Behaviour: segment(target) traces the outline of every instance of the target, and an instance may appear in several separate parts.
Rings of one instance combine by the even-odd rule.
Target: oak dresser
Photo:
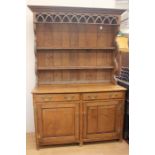
[[[118,52],[115,37],[119,31],[120,21],[120,16],[125,10],[114,9],[92,8],[66,7],[48,6],[28,6],[33,11],[34,21],[35,46],[36,68],[36,73],[37,81],[36,86],[32,92],[33,94],[33,99],[35,122],[36,143],[38,148],[45,145],[50,145],[70,143],[78,143],[81,145],[85,142],[102,141],[107,140],[122,139],[123,116],[124,110],[125,88],[121,87],[116,84],[115,76],[119,70]]]

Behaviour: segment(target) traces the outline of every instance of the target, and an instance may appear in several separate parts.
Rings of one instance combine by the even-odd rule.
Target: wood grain
[[[76,92],[74,93],[83,92],[118,92],[123,91],[123,93],[126,89],[118,85],[108,84],[104,84],[96,83],[92,84],[88,83],[90,84],[62,84],[56,85],[58,84],[54,85],[45,85],[35,86],[37,87],[33,89],[32,93],[36,94],[53,93],[69,93]]]

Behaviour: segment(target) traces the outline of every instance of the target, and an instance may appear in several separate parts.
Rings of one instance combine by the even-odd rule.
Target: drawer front
[[[118,99],[122,98],[126,97],[125,96],[124,92],[105,92],[103,93],[87,93],[83,94],[83,100],[93,100],[108,99],[117,99],[118,97]]]
[[[79,94],[48,94],[44,95],[34,95],[34,101],[37,102],[43,102],[58,101],[71,101],[80,100],[80,98]]]

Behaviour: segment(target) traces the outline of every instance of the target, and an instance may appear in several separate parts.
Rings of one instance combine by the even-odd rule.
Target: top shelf
[[[53,48],[49,47],[39,47],[35,48],[39,51],[40,50],[114,50],[115,48],[116,47],[111,47],[97,48],[66,48],[52,47]]]

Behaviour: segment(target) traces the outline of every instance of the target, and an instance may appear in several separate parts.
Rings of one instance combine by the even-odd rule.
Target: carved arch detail
[[[113,15],[105,15],[91,14],[69,13],[61,13],[47,12],[43,12],[41,13],[37,13],[35,17],[35,22],[38,23],[74,23],[81,24],[79,23],[86,24],[95,24],[112,25],[118,25],[119,23],[119,18],[117,16]]]

